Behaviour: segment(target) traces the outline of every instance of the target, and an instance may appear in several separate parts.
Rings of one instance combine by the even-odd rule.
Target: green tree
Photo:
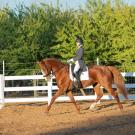
[[[102,0],[88,0],[85,8],[81,8],[77,10],[71,9],[61,10],[59,5],[55,8],[51,5],[43,4],[43,2],[40,6],[32,5],[30,7],[26,7],[23,5],[18,5],[16,9],[5,8],[0,10],[0,63],[5,59],[7,74],[26,74],[33,73],[33,69],[37,69],[36,61],[45,58],[50,57],[54,57],[62,60],[65,62],[74,55],[76,49],[75,40],[76,34],[82,37],[84,41],[85,59],[85,63],[95,63],[96,58],[99,57],[100,61],[100,64],[107,65],[113,65],[117,66],[124,71],[134,71],[135,63],[135,7],[123,4],[122,0],[108,0],[103,2]]]

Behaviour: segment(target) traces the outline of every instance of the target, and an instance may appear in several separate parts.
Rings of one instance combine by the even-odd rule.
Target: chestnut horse
[[[100,91],[100,87],[103,86],[116,100],[121,111],[122,109],[123,111],[123,107],[121,103],[117,94],[117,92],[112,89],[112,85],[113,83],[116,85],[117,89],[117,91],[124,95],[125,99],[128,99],[127,93],[125,87],[124,81],[122,76],[119,70],[113,66],[106,66],[94,65],[88,67],[89,79],[90,80],[87,80],[81,81],[83,88],[93,85],[94,87],[94,91],[95,91],[97,96],[96,101],[97,102],[100,100],[103,95],[104,94]],[[37,62],[46,79],[52,74],[55,75],[58,88],[59,88],[55,94],[52,98],[50,103],[47,107],[46,113],[48,113],[51,108],[52,103],[53,104],[57,97],[58,97],[64,92],[66,92],[69,97],[71,101],[75,106],[78,112],[80,112],[80,108],[76,103],[76,102],[72,93],[72,81],[69,76],[69,65],[65,64],[58,60],[54,58],[48,58]]]

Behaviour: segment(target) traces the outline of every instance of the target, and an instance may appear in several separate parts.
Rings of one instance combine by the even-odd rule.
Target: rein
[[[47,70],[47,74],[42,75],[45,77],[46,77],[50,75],[51,73],[51,69],[50,72],[48,67],[44,62],[44,65]]]
[[[56,70],[51,73],[54,74],[60,69],[64,68],[65,66],[61,67],[60,67]]]

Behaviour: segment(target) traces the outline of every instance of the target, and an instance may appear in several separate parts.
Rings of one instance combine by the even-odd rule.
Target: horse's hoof
[[[77,110],[77,113],[80,114],[80,106]]]
[[[95,108],[89,108],[89,110],[93,112],[99,110],[96,106]]]
[[[81,114],[81,112],[79,111],[77,111],[77,114]]]
[[[123,113],[124,113],[124,112],[123,108],[120,108],[120,112]]]
[[[89,110],[94,112],[95,111],[99,110],[99,107],[96,106],[92,104],[89,108]]]
[[[47,110],[46,110],[43,112],[47,115],[49,115],[49,111]]]
[[[91,104],[92,105],[88,108],[90,109],[88,110],[95,111],[97,110],[96,103],[95,103]]]
[[[120,111],[123,112],[123,106],[121,105],[119,105]]]

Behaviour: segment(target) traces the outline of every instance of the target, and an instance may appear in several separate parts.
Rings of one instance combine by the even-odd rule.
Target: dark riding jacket
[[[80,65],[80,69],[83,69],[84,65],[83,54],[84,54],[84,50],[81,45],[77,50],[75,56],[73,58],[74,61],[78,61],[79,65]]]

